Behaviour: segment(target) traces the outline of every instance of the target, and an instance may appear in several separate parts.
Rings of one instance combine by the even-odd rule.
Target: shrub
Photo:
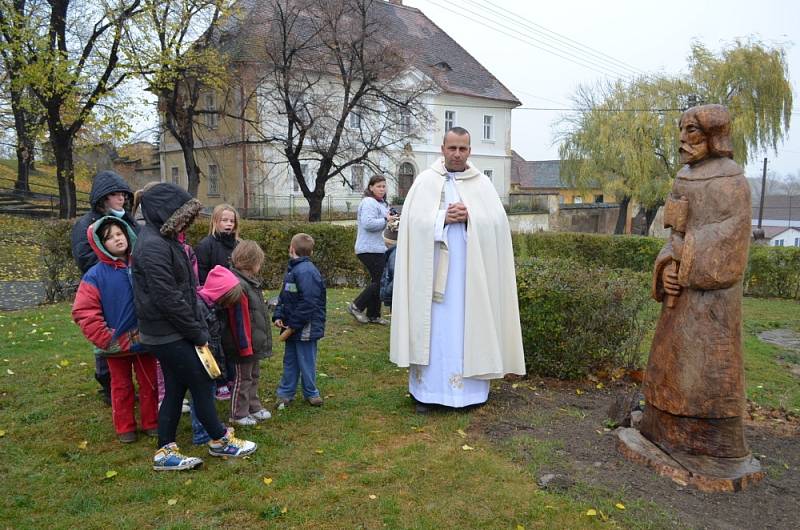
[[[520,314],[527,370],[533,373],[561,378],[576,378],[597,370],[621,366],[634,366],[640,362],[639,346],[646,331],[655,319],[657,306],[649,301],[649,278],[647,274],[599,267],[588,267],[569,259],[531,258],[517,264],[517,277]]]
[[[242,220],[240,224],[240,238],[257,241],[265,253],[265,262],[261,272],[267,288],[277,288],[281,283],[288,261],[288,248],[292,236],[299,232],[309,233],[315,240],[315,249],[312,259],[324,277],[328,286],[348,286],[363,285],[368,276],[354,252],[356,229],[354,225],[348,226],[320,223],[281,221],[258,221]],[[189,229],[188,238],[192,245],[197,245],[208,232],[208,221],[200,220]]]
[[[752,246],[750,250],[749,262],[744,281],[745,293],[754,296],[800,299],[800,248],[789,247]]]
[[[601,234],[557,232],[538,232],[536,233],[514,234],[514,243],[515,255],[520,258],[536,257],[547,258],[568,258],[584,265],[600,266],[638,271],[651,271],[656,257],[665,241],[658,238],[638,236],[612,236]]]
[[[42,222],[39,226],[36,238],[38,242],[41,259],[41,278],[45,288],[45,299],[47,303],[71,299],[81,278],[81,274],[74,261],[71,250],[70,237],[73,222],[64,220]]]

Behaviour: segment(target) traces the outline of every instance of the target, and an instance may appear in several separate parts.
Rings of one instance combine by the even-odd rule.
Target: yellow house
[[[512,169],[511,192],[521,194],[553,194],[559,196],[559,204],[605,203],[616,203],[615,196],[604,193],[599,187],[586,190],[581,190],[568,186],[562,179],[560,175],[561,160],[528,161],[512,150]]]

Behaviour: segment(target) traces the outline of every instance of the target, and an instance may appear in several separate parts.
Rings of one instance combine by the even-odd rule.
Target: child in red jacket
[[[139,397],[142,429],[149,436],[157,436],[157,419],[158,397],[156,379],[156,361],[154,356],[144,351],[138,340],[138,324],[135,311],[129,262],[131,251],[137,237],[131,227],[123,220],[112,216],[105,216],[90,225],[87,231],[87,239],[100,260],[85,273],[78,288],[72,310],[73,320],[77,323],[88,340],[93,343],[98,353],[107,358],[111,377],[111,394],[113,422],[119,441],[123,443],[131,443],[137,440],[137,427],[134,412],[135,394],[131,370],[135,371],[139,387]]]

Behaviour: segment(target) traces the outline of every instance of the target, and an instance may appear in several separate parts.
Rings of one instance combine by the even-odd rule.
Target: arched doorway
[[[413,165],[409,162],[405,162],[400,165],[398,172],[398,195],[403,198],[405,198],[413,182],[415,175],[415,170]]]

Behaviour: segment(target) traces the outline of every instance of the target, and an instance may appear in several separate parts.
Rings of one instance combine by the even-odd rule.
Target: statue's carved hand
[[[678,273],[676,261],[671,261],[668,265],[664,267],[662,274],[662,282],[665,293],[672,296],[679,296],[681,291],[681,287],[678,283]]]

